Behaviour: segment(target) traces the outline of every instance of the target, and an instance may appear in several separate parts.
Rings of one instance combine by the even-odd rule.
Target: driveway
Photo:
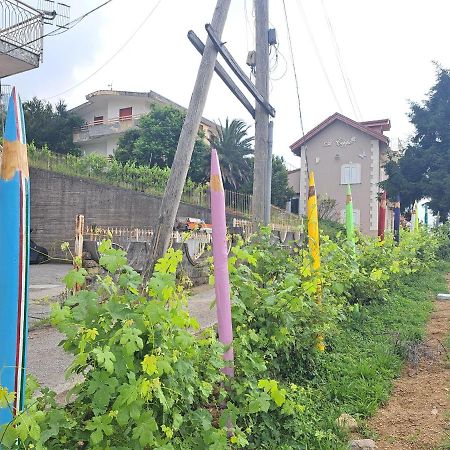
[[[62,394],[73,386],[74,380],[65,380],[64,371],[72,363],[72,356],[64,352],[62,348],[58,345],[64,336],[54,328],[46,326],[37,328],[29,332],[27,369],[29,373],[35,376],[42,385],[52,389],[63,398]],[[31,328],[39,321],[48,317],[50,312],[50,305],[52,301],[58,301],[58,297],[65,291],[62,279],[70,269],[70,265],[55,264],[31,265],[30,274],[30,293],[29,316]],[[194,288],[187,304],[190,312],[198,321],[202,329],[212,325],[216,322],[216,306],[210,307],[215,295],[213,287],[207,285]]]

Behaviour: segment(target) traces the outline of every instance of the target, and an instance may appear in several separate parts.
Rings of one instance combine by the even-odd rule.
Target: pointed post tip
[[[216,149],[212,149],[211,154],[211,170],[210,187],[212,192],[220,192],[224,190],[223,187],[221,172],[219,162],[218,155]]]
[[[28,178],[29,174],[26,141],[26,137],[23,108],[20,98],[15,87],[13,87],[8,104],[8,109],[6,117],[4,133],[3,150],[0,171],[0,178],[4,180],[8,180],[12,179],[17,171],[21,171],[24,176]]]

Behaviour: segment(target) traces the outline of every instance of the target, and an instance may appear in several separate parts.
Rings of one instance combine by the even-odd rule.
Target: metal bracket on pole
[[[214,68],[215,71],[221,79],[225,84],[231,91],[240,102],[244,106],[254,119],[255,117],[255,109],[232,79],[226,72],[222,65],[216,61]],[[199,53],[203,55],[203,53],[205,46],[195,33],[192,30],[188,32],[188,38],[189,40]]]
[[[263,97],[257,90],[255,86],[251,81],[245,74],[236,61],[230,53],[225,46],[216,35],[211,25],[207,24],[205,27],[208,34],[215,47],[225,60],[231,69],[239,79],[245,86],[249,91],[258,103],[265,109],[270,116],[275,117],[275,110]]]

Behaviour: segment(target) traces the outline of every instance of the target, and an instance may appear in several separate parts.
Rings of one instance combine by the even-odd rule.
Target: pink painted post
[[[232,345],[233,335],[232,326],[229,274],[228,269],[228,260],[226,234],[225,192],[224,192],[220,167],[217,152],[214,148],[211,155],[211,176],[210,181],[211,203],[212,229],[212,240],[214,267],[215,285],[218,325],[219,340],[228,348],[222,357],[230,364],[222,370],[229,377],[234,377],[234,370],[233,365],[234,357]]]

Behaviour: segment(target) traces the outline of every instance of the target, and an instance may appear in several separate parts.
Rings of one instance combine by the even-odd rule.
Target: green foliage
[[[52,152],[47,147],[39,148],[31,144],[27,147],[31,166],[46,169],[50,169],[63,174],[94,179],[95,181],[133,189],[147,193],[159,195],[163,194],[170,174],[170,169],[157,167],[141,166],[131,162],[123,164],[118,161],[99,154],[94,153],[84,156],[66,155],[63,157]],[[190,179],[186,179],[185,191],[195,194],[196,192],[200,195],[205,192],[206,187],[192,182]]]
[[[436,64],[436,82],[429,92],[426,101],[422,104],[412,102],[409,117],[415,128],[415,133],[400,159],[394,157],[386,163],[386,171],[389,177],[383,184],[392,199],[396,198],[397,194],[401,195],[402,204],[404,209],[408,209],[414,201],[423,198],[430,198],[429,205],[435,214],[439,215],[442,221],[447,221],[450,209],[450,194],[447,188],[450,183],[450,134],[448,125],[450,120],[450,71],[443,68]]]
[[[115,156],[121,163],[134,163],[141,166],[156,166],[162,168],[171,168],[185,116],[184,112],[171,106],[153,106],[151,112],[141,117],[139,121],[138,129],[128,130],[119,140]],[[209,174],[208,166],[209,160],[208,146],[205,142],[203,131],[199,131],[195,144],[188,176],[196,182],[203,182],[208,178]]]
[[[219,343],[212,328],[193,335],[199,324],[186,311],[186,291],[183,285],[177,285],[175,275],[182,254],[172,249],[157,264],[152,278],[145,287],[140,276],[127,265],[125,252],[111,248],[111,241],[105,241],[99,249],[106,274],[98,277],[95,289],[83,289],[70,297],[63,306],[54,305],[52,321],[65,336],[62,347],[75,357],[66,374],[83,374],[83,379],[70,392],[66,406],[56,406],[53,393],[44,389],[41,396],[30,399],[37,385],[29,384],[26,410],[0,432],[2,447],[18,449],[32,445],[37,449],[89,448],[98,450],[143,449],[189,450],[238,448],[271,450],[346,449],[347,436],[336,427],[335,420],[343,411],[361,418],[373,413],[380,402],[386,400],[392,380],[401,369],[403,343],[419,340],[432,305],[425,298],[429,291],[441,288],[443,276],[432,269],[441,237],[426,230],[402,235],[400,246],[393,245],[391,235],[382,243],[374,239],[360,238],[355,257],[338,233],[334,241],[322,235],[320,271],[314,272],[308,250],[295,248],[289,251],[272,241],[267,229],[248,243],[235,245],[229,258],[234,332],[235,377],[227,380],[222,372],[224,346]],[[86,273],[75,269],[66,278],[67,283],[83,286]],[[0,402],[10,402],[10,393],[0,389]]]
[[[59,101],[55,107],[50,103],[35,97],[31,100],[23,104],[26,126],[27,140],[34,143],[38,147],[47,146],[57,153],[64,153],[79,154],[80,150],[73,142],[73,129],[79,127],[83,124],[83,120],[68,110],[66,105],[63,101]]]
[[[249,127],[241,120],[234,119],[230,122],[227,117],[224,127],[221,122],[217,130],[219,135],[211,139],[211,146],[217,150],[224,182],[225,189],[243,191],[245,186],[251,185],[253,177],[252,161],[249,157],[253,154],[252,143],[254,138],[247,135]]]
[[[271,197],[271,203],[274,205],[284,209],[288,200],[294,195],[294,192],[288,183],[288,172],[286,168],[284,158],[276,155],[272,157],[272,174]]]

